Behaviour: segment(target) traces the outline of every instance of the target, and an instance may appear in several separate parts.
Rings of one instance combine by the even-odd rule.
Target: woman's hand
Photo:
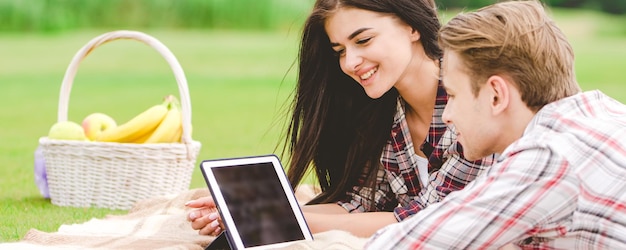
[[[202,235],[207,235],[216,236],[223,231],[223,225],[215,204],[212,197],[208,196],[194,200],[191,200],[186,203],[185,202],[185,206],[196,209],[191,210],[186,218],[191,222],[192,229],[199,230],[198,233]]]

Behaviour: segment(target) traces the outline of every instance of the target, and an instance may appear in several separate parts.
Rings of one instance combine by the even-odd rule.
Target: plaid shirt
[[[375,207],[370,207],[371,190],[367,188],[354,187],[348,194],[348,199],[337,203],[350,212],[393,211],[398,221],[402,220],[418,212],[430,204],[437,202],[453,191],[462,189],[466,184],[473,180],[489,166],[494,160],[494,156],[488,157],[480,161],[471,162],[463,158],[461,146],[456,142],[455,133],[450,132],[441,117],[447,101],[447,95],[440,81],[438,88],[434,112],[428,134],[420,149],[428,156],[428,170],[430,174],[428,183],[421,183],[418,171],[417,158],[407,123],[404,110],[405,102],[400,97],[398,101],[397,110],[391,132],[391,136],[383,151],[381,158],[381,166],[378,172],[375,199]],[[365,180],[360,180],[361,184]]]
[[[567,98],[548,105],[539,111],[527,127],[522,137],[506,149],[491,168],[462,190],[451,194],[442,201],[427,208],[418,214],[402,222],[380,229],[365,246],[369,249],[493,249],[511,242],[525,249],[626,249],[626,106],[597,91],[590,91]]]

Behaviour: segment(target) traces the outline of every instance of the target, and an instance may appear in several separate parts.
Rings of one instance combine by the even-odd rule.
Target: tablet
[[[201,162],[200,167],[221,216],[225,229],[225,234],[231,249],[267,249],[280,247],[300,241],[309,241],[313,238],[278,157],[274,155],[262,155],[245,157],[207,160]]]

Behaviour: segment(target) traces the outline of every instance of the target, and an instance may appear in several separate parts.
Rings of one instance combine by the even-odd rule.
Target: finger
[[[215,207],[215,204],[213,199],[211,198],[213,197],[207,196],[209,197],[204,197],[193,200],[187,201],[185,204],[185,206],[194,208],[209,207]]]
[[[220,219],[220,217],[218,213],[217,212],[214,212],[207,214],[208,217],[211,221]]]
[[[218,213],[214,211],[213,212],[207,213],[206,213],[200,217],[196,218],[190,222],[193,229],[198,230],[198,229],[202,229],[208,226],[210,227],[209,229],[221,226],[223,227],[222,223],[221,225],[221,220]],[[210,225],[208,225],[212,223],[214,224]]]
[[[188,213],[187,218],[188,221],[192,222],[202,217],[202,215],[201,211],[197,210],[193,210]]]
[[[221,230],[219,223],[217,220],[215,220],[210,223],[206,224],[207,225],[199,230],[199,234],[204,235],[216,235],[216,231],[218,234]]]
[[[209,218],[209,219],[213,220],[218,221],[219,224],[218,228],[223,228],[221,229],[225,228],[225,227],[221,218],[217,212],[216,212],[214,213],[213,213],[208,216]]]
[[[208,216],[214,213],[217,215],[212,215],[213,216],[218,216],[216,212],[217,212],[217,208],[213,207],[209,207],[211,208],[202,208],[193,210],[188,213],[187,220],[192,222],[202,217]],[[213,217],[209,219],[212,220],[216,219],[216,217]]]
[[[222,229],[221,227],[217,227],[212,235],[216,236],[220,234],[219,233],[223,230]]]
[[[212,221],[213,220],[208,219],[207,215],[202,217],[197,218],[191,222],[191,227],[196,230],[201,230],[205,227],[209,225]]]

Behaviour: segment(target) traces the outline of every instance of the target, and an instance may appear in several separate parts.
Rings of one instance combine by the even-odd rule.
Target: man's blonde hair
[[[566,37],[547,14],[542,4],[536,1],[511,1],[497,3],[480,9],[474,12],[458,14],[440,29],[439,44],[446,51],[454,51],[458,53],[472,81],[472,90],[476,96],[480,88],[491,75],[504,75],[509,77],[516,83],[522,99],[530,109],[536,111],[548,103],[580,92],[580,88],[576,82],[574,68],[574,53]]]

